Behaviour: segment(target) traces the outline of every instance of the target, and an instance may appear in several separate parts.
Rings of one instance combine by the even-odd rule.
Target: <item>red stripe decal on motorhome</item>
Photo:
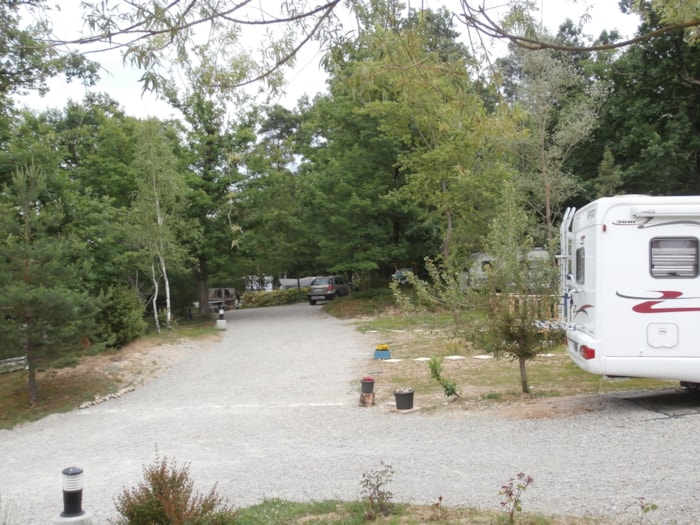
[[[591,304],[585,304],[575,309],[574,315],[583,314],[588,315],[588,309],[593,307],[593,305]]]
[[[661,297],[656,298],[652,298],[629,296],[617,293],[619,297],[630,299],[648,299],[632,307],[632,310],[638,313],[649,314],[654,313],[696,312],[700,310],[700,306],[686,307],[657,307],[657,305],[665,303],[669,301],[676,300],[700,299],[696,297],[682,297],[683,293],[679,291],[655,291],[661,294]]]

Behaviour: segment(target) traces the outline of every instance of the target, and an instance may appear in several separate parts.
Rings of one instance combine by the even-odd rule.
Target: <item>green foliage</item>
[[[144,335],[148,324],[144,319],[145,309],[143,303],[132,288],[124,286],[117,286],[109,289],[106,295],[106,302],[97,319],[102,337],[107,344],[119,348]]]
[[[162,459],[156,454],[155,463],[143,468],[143,481],[130,490],[125,488],[115,501],[116,509],[122,517],[116,523],[120,525],[203,525],[218,523],[224,524],[223,514],[230,511],[222,498],[218,496],[215,486],[206,496],[193,491],[193,482],[190,478],[189,465],[179,468],[176,462],[170,462],[165,455]]]
[[[697,45],[700,38],[700,31],[697,25],[699,5],[697,1],[693,0],[688,0],[681,2],[670,0],[631,0],[630,5],[631,9],[649,21],[657,19],[664,25],[688,25],[683,31],[684,40],[692,45]]]
[[[74,355],[65,355],[52,360],[49,367],[56,369],[67,368],[73,368],[77,366],[80,362],[78,356]]]
[[[60,200],[55,195],[48,177],[37,167],[33,165],[15,172],[11,184],[5,186],[0,197],[0,233],[4,242],[0,243],[0,311],[6,320],[0,326],[1,347],[15,353],[9,356],[28,355],[28,371],[29,403],[35,403],[37,394],[36,375],[37,360],[47,357],[54,357],[67,349],[73,349],[90,342],[93,337],[95,328],[94,319],[99,301],[86,292],[81,276],[89,272],[89,267],[82,261],[73,259],[72,245],[63,233],[64,215]]]
[[[342,318],[354,318],[380,315],[384,313],[395,306],[394,296],[389,288],[373,288],[363,291],[353,292],[351,296],[343,297],[335,300],[325,305],[324,310],[335,317]]]
[[[345,525],[360,525],[366,522],[364,517],[365,507],[361,502],[322,501],[302,503],[283,500],[276,498],[267,499],[261,503],[237,510],[231,525],[287,525],[299,523],[322,525],[329,523],[335,523]]]
[[[248,308],[285,305],[298,303],[306,300],[308,289],[302,288],[301,290],[295,289],[264,291],[244,292],[241,296],[241,308]]]
[[[471,303],[460,272],[453,269],[444,264],[440,264],[427,257],[424,264],[430,280],[419,279],[413,272],[408,274],[409,289],[404,287],[393,281],[390,286],[395,296],[397,303],[404,309],[411,312],[442,311],[446,310],[453,313],[457,326],[460,322],[460,312],[464,311]]]
[[[521,377],[521,387],[524,394],[529,392],[526,368],[526,362],[552,346],[558,334],[542,328],[538,322],[551,320],[555,314],[558,297],[554,292],[556,285],[556,275],[553,264],[545,258],[533,271],[532,262],[528,258],[532,242],[530,235],[529,218],[516,202],[513,185],[505,185],[499,216],[494,220],[487,239],[488,251],[496,257],[495,262],[487,277],[487,288],[480,294],[481,303],[488,313],[486,317],[472,324],[470,328],[472,341],[479,347],[497,357],[505,357],[519,361]]]
[[[610,150],[622,184],[617,192],[630,194],[634,193],[671,195],[682,194],[698,194],[697,182],[700,170],[694,156],[700,148],[700,142],[695,115],[700,109],[700,94],[695,84],[700,65],[700,46],[688,44],[678,30],[633,46],[602,73],[613,83],[613,90],[598,128],[595,132],[598,164],[606,148]],[[589,167],[588,177],[606,177],[606,172],[597,173],[596,165]],[[649,23],[647,30],[657,29],[660,25]],[[592,152],[585,152],[589,158]]]
[[[3,57],[3,66],[0,72],[0,108],[4,100],[4,96],[12,94],[25,94],[34,90],[43,96],[48,90],[47,79],[63,74],[68,79],[83,78],[86,85],[93,84],[97,79],[98,65],[77,52],[59,52],[50,44],[55,38],[51,24],[46,18],[47,3],[42,0],[27,0],[22,2],[8,1],[0,1],[0,47]],[[26,19],[31,20],[29,24],[22,18],[21,13],[31,13]]]
[[[609,147],[605,147],[603,158],[598,169],[598,177],[594,182],[595,193],[596,198],[609,196],[613,196],[618,193],[619,189],[623,185],[622,174],[619,166],[615,165],[614,157]]]
[[[201,229],[195,221],[186,219],[184,213],[186,198],[189,191],[182,173],[178,171],[172,145],[168,142],[161,123],[154,119],[149,119],[137,127],[138,144],[135,150],[134,167],[137,174],[137,192],[130,210],[128,236],[131,245],[137,248],[146,273],[150,274],[153,285],[151,292],[153,312],[158,308],[159,286],[162,279],[165,299],[164,304],[165,323],[168,331],[172,331],[172,316],[170,272],[192,267],[194,261],[187,252],[184,239],[196,244]],[[154,316],[155,327],[160,332],[160,318]]]
[[[428,364],[432,378],[436,380],[442,387],[446,397],[454,396],[458,398],[460,397],[459,391],[456,383],[447,379],[442,376],[442,366],[444,358],[433,356],[428,362]]]
[[[306,180],[294,172],[297,162],[294,157],[299,148],[299,136],[303,119],[299,111],[291,111],[277,104],[271,107],[254,107],[236,132],[244,152],[243,161],[246,166],[246,178],[231,195],[235,214],[232,219],[241,230],[241,234],[236,241],[236,264],[240,271],[256,275],[263,266],[268,273],[288,272],[293,275],[314,266],[316,241],[312,238],[308,223],[316,214],[316,208],[308,206]]]
[[[400,206],[412,222],[403,228],[407,232],[420,226],[425,239],[430,242],[419,256],[434,255],[438,250],[446,260],[476,245],[488,219],[497,186],[507,175],[502,162],[503,146],[513,131],[514,122],[506,112],[488,112],[478,93],[481,86],[470,75],[468,51],[457,42],[449,13],[442,11],[419,14],[402,22],[390,17],[381,29],[376,25],[363,36],[362,49],[357,59],[362,65],[351,68],[345,85],[357,90],[365,103],[356,112],[376,120],[383,140],[396,145],[398,157],[394,163],[399,176],[385,202],[393,206]]]
[[[518,65],[517,87],[514,91],[515,101],[524,111],[523,120],[528,132],[517,137],[511,143],[519,175],[520,191],[527,196],[529,208],[536,210],[545,227],[546,240],[551,241],[555,236],[554,222],[562,205],[579,191],[577,180],[564,166],[576,148],[588,140],[597,122],[599,112],[608,92],[606,83],[601,80],[591,83],[575,62],[576,55],[558,53],[552,50],[527,50],[514,46],[509,60],[516,60]]]
[[[213,79],[211,58],[208,47],[197,45],[193,51],[198,55],[198,59],[190,63],[186,60],[182,62],[187,87],[178,92],[182,82],[173,82],[163,93],[172,106],[179,109],[189,130],[182,145],[178,144],[178,133],[174,133],[173,141],[176,145],[178,170],[184,173],[189,190],[183,212],[197,226],[190,228],[202,236],[186,238],[187,253],[197,261],[193,269],[196,274],[200,315],[207,315],[208,305],[207,283],[216,281],[223,282],[231,279],[231,247],[240,233],[234,223],[232,188],[242,180],[237,170],[240,159],[240,151],[245,144],[234,143],[233,131],[227,117],[227,111],[233,91],[216,89],[215,84],[223,79],[217,75]]]
[[[392,509],[391,502],[393,495],[388,489],[388,485],[392,481],[394,474],[392,466],[381,461],[379,466],[363,473],[361,484],[362,489],[362,493],[367,499],[367,510],[365,516],[367,520],[372,520],[381,515],[386,515],[390,514]]]

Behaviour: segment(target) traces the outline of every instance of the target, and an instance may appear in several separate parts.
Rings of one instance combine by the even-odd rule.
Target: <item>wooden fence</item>
[[[19,357],[11,358],[3,360],[0,360],[0,374],[8,373],[24,369],[28,367],[27,355]]]
[[[523,308],[527,308],[531,317],[540,321],[547,322],[556,321],[559,316],[558,306],[561,299],[558,295],[539,295],[531,294],[527,295],[519,294],[512,294],[496,293],[497,304],[503,305],[505,303],[512,313],[519,311]],[[492,303],[492,308],[497,305]]]

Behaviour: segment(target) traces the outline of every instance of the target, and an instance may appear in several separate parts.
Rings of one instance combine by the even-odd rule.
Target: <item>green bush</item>
[[[121,286],[112,288],[106,293],[106,304],[97,319],[106,344],[113,347],[120,348],[132,341],[144,335],[148,324],[144,319],[144,305],[134,290],[128,287]]]
[[[347,318],[379,315],[396,305],[393,293],[389,288],[374,288],[369,290],[353,292],[350,296],[346,296],[330,302],[324,307],[329,314],[341,318]]]
[[[293,289],[266,291],[244,292],[241,297],[241,307],[248,308],[293,304],[306,301],[308,288],[302,288],[301,290]]]
[[[157,454],[155,463],[143,469],[144,480],[131,490],[125,489],[115,502],[116,509],[123,517],[115,522],[119,525],[210,525],[227,523],[227,514],[232,512],[216,492],[216,486],[205,496],[193,492],[193,483],[190,478],[188,465],[179,469],[175,462],[169,463],[167,456],[160,459]]]

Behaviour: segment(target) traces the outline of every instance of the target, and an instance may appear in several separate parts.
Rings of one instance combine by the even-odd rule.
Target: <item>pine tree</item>
[[[32,406],[37,401],[37,382],[36,371],[41,360],[59,355],[68,348],[76,348],[90,340],[97,303],[81,288],[79,264],[71,259],[70,244],[62,233],[63,216],[60,200],[49,190],[47,178],[37,166],[30,166],[16,171],[9,185],[5,185],[0,196],[0,310],[2,317],[0,328],[0,347],[4,357],[27,355],[29,402]]]

